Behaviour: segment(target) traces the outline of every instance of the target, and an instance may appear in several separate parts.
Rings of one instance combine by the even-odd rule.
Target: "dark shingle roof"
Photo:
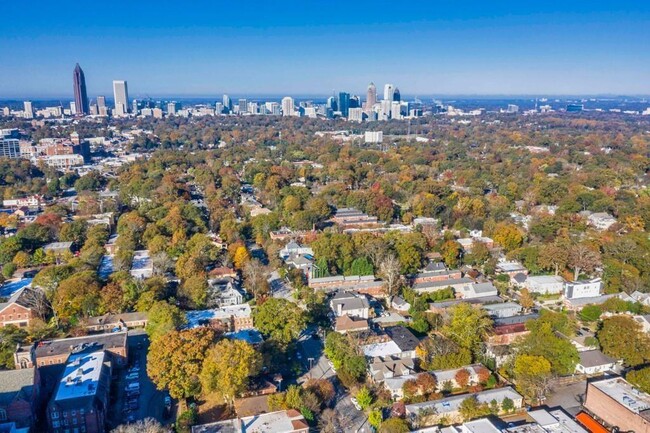
[[[418,338],[411,332],[406,328],[402,326],[395,326],[395,327],[386,328],[386,332],[402,351],[409,351],[414,350],[418,346],[420,342]]]

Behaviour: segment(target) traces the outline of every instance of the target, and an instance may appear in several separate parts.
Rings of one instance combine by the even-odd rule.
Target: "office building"
[[[343,117],[347,117],[349,113],[350,103],[350,94],[345,92],[339,92],[338,97],[338,111],[340,111]]]
[[[20,153],[20,149],[19,140],[14,138],[4,137],[0,137],[0,157],[16,159],[21,157]]]
[[[114,115],[119,116],[126,115],[129,111],[129,103],[127,82],[123,80],[117,80],[113,82],[113,86],[115,106],[115,110]]]
[[[24,101],[24,109],[23,116],[30,119],[34,117],[32,102],[30,101]]]
[[[367,91],[366,100],[366,112],[370,112],[374,109],[373,108],[377,101],[377,91],[376,87],[373,82],[371,82],[368,87]]]
[[[292,98],[288,96],[282,99],[282,115],[286,117],[286,116],[290,116],[294,115],[295,107],[293,98]]]
[[[584,407],[592,414],[611,426],[616,426],[621,431],[650,432],[650,395],[638,390],[620,376],[588,383]]]
[[[336,111],[338,110],[337,99],[332,96],[333,97],[329,97],[326,102],[326,107],[327,109],[331,109],[332,111]]]
[[[104,107],[106,106],[105,97],[106,96],[98,96],[97,99],[97,105],[99,108]]]
[[[396,87],[393,92],[393,101],[401,102],[401,95],[399,89]]]
[[[70,115],[76,115],[77,113],[76,103],[73,101],[71,101],[70,104]]]
[[[77,63],[73,72],[73,79],[75,111],[76,112],[72,114],[84,115],[88,115],[90,112],[88,99],[87,94],[86,86],[85,77],[84,73],[79,64]]]
[[[232,103],[231,99],[228,95],[224,94],[222,98],[222,102],[224,107],[224,109],[226,112],[230,112],[232,109]]]
[[[348,119],[351,121],[355,121],[361,123],[363,120],[364,113],[362,108],[350,108],[349,110],[349,114]]]
[[[246,99],[239,99],[238,104],[238,113],[240,114],[244,114],[248,112],[248,104]]]
[[[394,97],[394,85],[392,84],[385,84],[384,91],[384,100],[392,102]]]
[[[401,103],[398,101],[393,101],[391,104],[390,114],[392,119],[401,119]]]
[[[517,113],[519,110],[519,106],[512,104],[508,104],[506,111],[506,113],[513,114]]]

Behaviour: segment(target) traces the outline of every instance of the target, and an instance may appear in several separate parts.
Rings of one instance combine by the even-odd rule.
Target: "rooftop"
[[[489,404],[493,399],[500,403],[504,398],[509,398],[515,402],[521,401],[522,397],[511,387],[504,387],[471,394],[467,394],[457,395],[438,400],[434,400],[425,402],[406,405],[406,409],[407,413],[416,414],[421,410],[431,409],[435,409],[439,415],[452,412],[456,412],[459,408],[462,402],[469,397],[475,396],[480,403],[485,403]]]
[[[591,350],[579,352],[579,357],[580,359],[579,364],[587,368],[611,364],[615,363],[616,359],[613,358],[606,355],[599,350]]]
[[[97,393],[103,364],[105,357],[105,352],[102,350],[84,351],[78,353],[74,353],[69,356],[64,372],[57,389],[54,400],[59,401],[75,398],[93,396]]]
[[[590,385],[596,388],[629,410],[637,414],[650,409],[650,395],[642,392],[634,388],[630,383],[619,377],[618,377],[590,383]]]
[[[22,392],[27,399],[31,397],[32,388],[34,383],[34,368],[25,368],[27,369],[9,370],[0,371],[0,406],[5,407],[9,405],[14,399],[17,394]]]
[[[386,328],[386,332],[402,351],[409,351],[414,350],[418,346],[420,342],[418,338],[410,331],[406,327],[402,326],[396,326],[394,327]]]
[[[286,410],[230,420],[195,426],[192,427],[192,433],[290,433],[300,431],[308,431],[308,426],[304,418],[297,410]]]
[[[55,356],[71,353],[75,349],[90,346],[97,345],[105,350],[120,347],[126,347],[127,341],[127,332],[121,332],[102,334],[72,338],[44,341],[36,344],[35,353],[36,358]]]

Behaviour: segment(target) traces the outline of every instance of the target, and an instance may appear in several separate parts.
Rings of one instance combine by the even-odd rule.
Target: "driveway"
[[[297,380],[301,383],[311,378],[318,379],[330,379],[336,375],[329,365],[326,357],[323,351],[323,341],[312,336],[311,336],[298,342],[298,346],[301,356],[301,361],[306,371],[306,373]]]
[[[586,381],[583,380],[576,383],[556,387],[552,389],[545,403],[550,407],[560,406],[571,414],[577,414],[582,408],[586,391]]]

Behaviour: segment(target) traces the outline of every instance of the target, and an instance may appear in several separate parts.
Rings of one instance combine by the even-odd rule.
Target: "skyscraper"
[[[393,92],[393,101],[397,101],[400,102],[401,100],[401,95],[399,89],[396,87]]]
[[[368,112],[372,111],[374,105],[376,104],[377,100],[377,92],[376,87],[373,82],[371,82],[368,87],[367,91],[366,108],[366,112]]]
[[[97,103],[98,107],[105,107],[106,105],[105,100],[105,96],[97,96]]]
[[[294,102],[293,98],[292,98],[288,96],[283,98],[281,102],[282,110],[282,116],[291,116],[295,114]]]
[[[33,110],[32,102],[30,101],[24,101],[24,117],[26,118],[30,118],[30,119],[34,117]]]
[[[238,113],[240,114],[244,114],[248,112],[248,105],[247,100],[242,98],[238,100]]]
[[[88,115],[90,111],[86,88],[85,76],[83,71],[78,63],[77,63],[73,72],[74,101],[75,103],[75,114],[82,115]]]
[[[350,103],[350,94],[345,92],[339,92],[338,97],[338,109],[341,113],[343,117],[347,117],[349,113]]]
[[[385,84],[384,91],[384,100],[391,101],[392,103],[394,96],[394,85],[392,84]]]
[[[122,80],[113,80],[113,86],[115,106],[115,115],[120,116],[125,115],[129,110],[129,103],[127,82]]]
[[[224,108],[226,112],[230,112],[232,108],[232,103],[231,99],[228,95],[224,94],[222,99],[223,105]]]

